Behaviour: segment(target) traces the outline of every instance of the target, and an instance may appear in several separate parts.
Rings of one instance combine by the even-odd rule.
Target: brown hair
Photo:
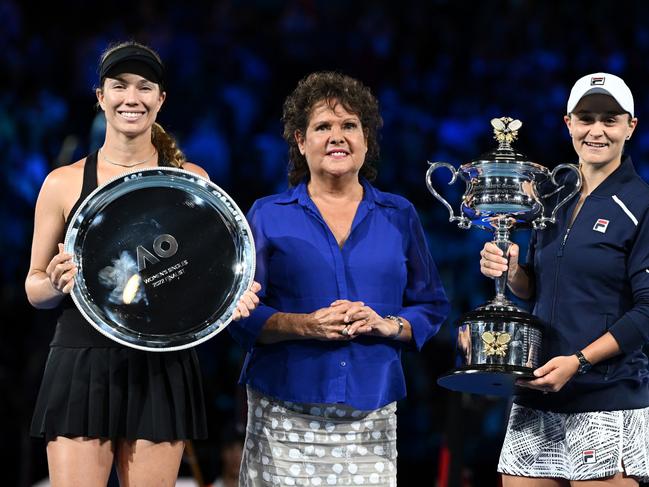
[[[186,161],[186,157],[177,144],[176,139],[166,132],[161,125],[156,122],[152,127],[152,143],[160,155],[163,162],[171,166],[181,168]]]
[[[156,122],[151,129],[151,140],[160,157],[159,158],[160,164],[181,168],[186,160],[185,156],[178,146],[175,138],[165,131],[161,125]],[[99,61],[99,71],[101,71],[101,67],[108,56],[114,52],[125,47],[136,47],[145,50],[155,58],[162,65],[161,59],[157,52],[145,45],[134,41],[127,41],[110,45],[102,54]],[[106,77],[100,79],[99,90],[103,90],[103,85]],[[158,84],[159,89],[163,92],[163,86]]]
[[[348,112],[356,114],[360,119],[367,141],[368,149],[364,163],[360,170],[360,175],[371,181],[375,179],[377,171],[372,163],[377,160],[379,155],[378,132],[383,123],[379,110],[378,101],[367,87],[354,78],[335,72],[324,71],[313,73],[300,80],[296,88],[287,98],[284,103],[282,121],[284,125],[283,136],[289,146],[289,155],[288,178],[290,186],[295,186],[304,179],[309,179],[310,175],[306,159],[300,152],[295,136],[297,134],[305,135],[313,107],[324,100],[332,107],[336,104],[341,104]]]

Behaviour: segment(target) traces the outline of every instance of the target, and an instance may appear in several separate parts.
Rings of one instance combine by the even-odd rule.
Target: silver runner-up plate
[[[135,171],[116,178],[99,187],[85,199],[71,219],[65,238],[64,250],[72,255],[78,269],[71,295],[77,307],[90,324],[104,335],[125,346],[148,351],[170,351],[193,347],[221,332],[230,322],[238,301],[253,282],[255,269],[255,248],[250,228],[244,215],[229,195],[218,186],[206,179],[188,171],[176,168],[158,167]]]

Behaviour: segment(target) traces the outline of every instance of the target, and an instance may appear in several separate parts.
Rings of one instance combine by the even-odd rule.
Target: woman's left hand
[[[250,316],[250,312],[256,308],[259,303],[259,299],[256,293],[258,293],[261,289],[261,285],[255,281],[252,285],[250,289],[245,291],[238,303],[236,308],[233,314],[232,319],[236,321],[242,318],[246,318]]]
[[[516,381],[516,385],[546,392],[557,392],[576,374],[579,367],[579,361],[575,355],[568,356],[558,356],[551,359],[545,364],[534,371],[535,380],[520,380]]]
[[[345,322],[349,323],[345,334],[352,338],[363,334],[367,335],[391,338],[397,331],[394,320],[385,319],[376,313],[371,307],[357,302],[353,302],[346,300],[336,300],[331,305],[332,307],[341,306],[347,306],[348,308],[345,313]]]

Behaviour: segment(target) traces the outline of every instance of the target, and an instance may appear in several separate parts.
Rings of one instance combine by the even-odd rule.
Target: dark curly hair
[[[368,88],[359,81],[351,77],[335,72],[323,71],[313,73],[299,81],[297,86],[284,102],[282,120],[284,125],[283,136],[289,146],[288,180],[291,186],[295,186],[304,179],[308,180],[310,176],[306,158],[301,154],[295,137],[296,133],[305,134],[313,108],[320,102],[325,101],[332,107],[339,103],[349,112],[359,116],[367,141],[368,149],[364,163],[360,170],[360,175],[371,181],[375,179],[377,171],[373,163],[379,156],[378,131],[382,127],[383,121],[380,115],[378,101]]]

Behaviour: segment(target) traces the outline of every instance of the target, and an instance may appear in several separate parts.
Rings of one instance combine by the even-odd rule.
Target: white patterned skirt
[[[571,480],[588,480],[613,476],[620,472],[644,482],[649,481],[649,408],[631,410],[603,411],[579,413],[558,413],[537,410],[513,404],[498,467],[499,472],[511,475],[528,477],[559,478]]]
[[[239,487],[296,486],[356,486],[360,485],[396,487],[396,402],[372,411],[360,411],[343,404],[307,404],[286,402],[265,396],[248,387],[248,418],[245,443],[240,474]]]

